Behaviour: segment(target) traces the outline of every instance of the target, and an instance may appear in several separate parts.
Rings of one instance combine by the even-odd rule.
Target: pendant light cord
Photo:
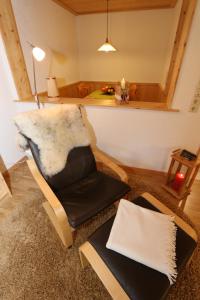
[[[115,47],[113,47],[111,43],[109,41],[109,3],[108,1],[110,0],[105,0],[107,5],[105,6],[106,10],[103,11],[106,12],[106,40],[104,44],[98,49],[98,51],[107,52],[111,52],[116,51]]]

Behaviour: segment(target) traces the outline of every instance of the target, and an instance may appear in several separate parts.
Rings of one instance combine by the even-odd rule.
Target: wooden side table
[[[199,170],[200,166],[200,147],[196,155],[196,158],[192,160],[187,159],[186,157],[182,156],[182,150],[179,149],[173,152],[171,156],[171,161],[169,169],[167,175],[166,183],[163,187],[165,190],[171,194],[180,201],[181,201],[181,203],[180,207],[183,209],[185,205],[187,198],[191,191],[192,186]]]

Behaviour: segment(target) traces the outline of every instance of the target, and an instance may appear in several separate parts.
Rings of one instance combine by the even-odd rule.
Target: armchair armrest
[[[49,205],[50,205],[50,209],[49,211],[49,207],[46,209],[45,205],[43,205],[46,211],[47,211],[48,208],[48,214],[51,219],[52,219],[52,214],[54,219],[55,220],[52,220],[53,223],[64,244],[70,246],[72,243],[71,229],[68,220],[68,218],[64,209],[58,198],[56,196],[43,177],[37,167],[33,159],[28,159],[27,162],[29,168],[34,178],[41,190],[47,200]],[[53,212],[51,211],[50,211],[52,208]]]
[[[177,225],[178,226],[190,236],[193,240],[197,242],[198,239],[196,231],[187,223],[181,218],[166,206],[153,196],[150,194],[146,192],[142,194],[142,198],[143,197],[150,203],[163,213],[166,214],[176,217],[175,218],[174,220]]]
[[[108,167],[116,173],[118,173],[117,174],[123,182],[128,183],[128,176],[126,172],[120,167],[115,163],[106,155],[102,153],[102,152],[95,148],[92,148],[94,155],[96,159],[102,162]]]
[[[36,165],[33,159],[28,159],[27,162],[29,168],[35,180],[36,181],[45,197],[49,202],[51,206],[55,213],[59,212],[62,208],[63,209],[61,204],[56,196],[47,183],[41,174]]]

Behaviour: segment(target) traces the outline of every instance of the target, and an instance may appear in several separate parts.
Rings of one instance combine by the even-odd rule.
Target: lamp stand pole
[[[35,61],[33,55],[32,56],[32,60],[33,72],[34,86],[34,97],[38,107],[39,110],[40,108],[40,103],[37,91],[36,77],[35,66]]]

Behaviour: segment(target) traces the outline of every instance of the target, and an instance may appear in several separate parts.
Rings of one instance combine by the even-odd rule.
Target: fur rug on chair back
[[[75,147],[82,146],[86,146],[90,144],[89,134],[83,122],[79,107],[75,105],[59,105],[52,108],[37,110],[21,113],[14,118],[14,120],[19,132],[18,145],[25,151],[28,147],[27,140],[23,137],[25,136],[29,138],[38,146],[40,153],[40,158],[43,168],[44,173],[49,176],[53,176],[64,169],[69,151]]]

